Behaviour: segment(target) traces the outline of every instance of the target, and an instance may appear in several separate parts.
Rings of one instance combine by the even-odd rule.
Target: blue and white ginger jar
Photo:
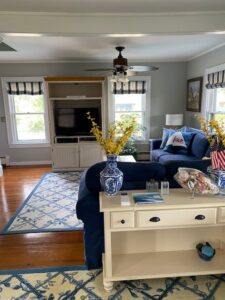
[[[102,188],[107,196],[114,196],[118,193],[122,186],[123,182],[123,174],[117,167],[117,156],[112,154],[108,155],[107,154],[107,159],[106,166],[100,173],[100,181]]]

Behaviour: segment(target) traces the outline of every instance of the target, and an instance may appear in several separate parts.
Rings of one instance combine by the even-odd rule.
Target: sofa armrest
[[[207,159],[205,160],[187,161],[168,161],[164,163],[164,164],[166,171],[166,177],[167,179],[170,183],[170,187],[175,188],[180,186],[173,178],[174,176],[177,172],[180,167],[187,168],[192,168],[197,169],[201,171],[206,174],[207,174],[207,169],[211,164],[211,159]]]
[[[162,142],[162,141],[161,137],[160,139],[149,139],[149,141],[150,151],[154,150],[159,149]]]

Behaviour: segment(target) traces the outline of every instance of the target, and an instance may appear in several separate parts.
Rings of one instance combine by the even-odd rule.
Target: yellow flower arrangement
[[[221,121],[213,120],[208,121],[205,119],[201,117],[197,117],[200,122],[202,131],[205,132],[207,138],[209,142],[211,147],[217,146],[221,146],[225,148],[225,121]]]
[[[110,154],[119,155],[121,152],[134,131],[137,125],[137,123],[135,117],[131,117],[129,118],[129,122],[125,119],[121,121],[116,122],[113,126],[112,124],[109,129],[106,137],[104,137],[104,135],[98,124],[95,122],[95,118],[91,117],[91,115],[89,111],[87,114],[87,118],[91,121],[92,127],[90,132],[95,136],[97,141],[105,151],[106,155]]]

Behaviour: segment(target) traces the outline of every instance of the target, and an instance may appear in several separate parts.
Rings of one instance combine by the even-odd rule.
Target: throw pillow
[[[162,142],[160,146],[160,149],[164,149],[164,147],[165,147],[168,140],[169,136],[176,132],[175,130],[166,128],[163,128],[163,131]]]
[[[190,132],[175,132],[169,137],[165,147],[163,150],[164,150],[171,153],[178,154],[187,154],[188,152],[188,148],[193,137],[194,133]]]

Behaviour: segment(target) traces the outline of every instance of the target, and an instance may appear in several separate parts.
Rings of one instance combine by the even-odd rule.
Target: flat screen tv
[[[54,113],[55,123],[55,127],[56,135],[59,136],[90,136],[91,124],[90,120],[87,119],[87,114],[88,110],[90,112],[92,117],[95,118],[97,124],[101,124],[101,119],[100,110],[97,108],[83,108],[77,107],[79,108],[55,108]]]

